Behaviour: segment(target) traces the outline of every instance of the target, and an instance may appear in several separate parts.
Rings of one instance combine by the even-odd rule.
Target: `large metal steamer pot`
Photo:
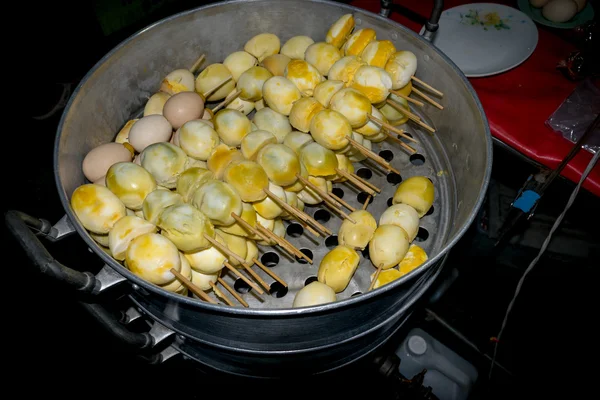
[[[491,134],[481,104],[466,78],[450,60],[426,40],[400,25],[380,16],[339,3],[323,1],[256,0],[219,3],[181,13],[150,26],[126,40],[100,60],[81,82],[65,110],[57,133],[54,154],[56,184],[67,216],[54,227],[45,229],[53,237],[73,227],[85,242],[107,265],[96,277],[81,274],[60,265],[53,271],[85,291],[96,293],[117,282],[131,286],[130,297],[140,311],[155,322],[153,338],[175,332],[172,348],[215,369],[248,376],[269,377],[301,373],[314,374],[338,368],[368,354],[387,340],[403,321],[411,307],[435,280],[445,257],[470,225],[482,202],[490,176],[492,156]],[[424,265],[412,273],[378,290],[325,305],[299,309],[252,308],[248,309],[212,305],[198,300],[169,293],[137,277],[110,257],[96,244],[77,220],[69,204],[71,193],[85,181],[81,167],[85,154],[94,147],[113,140],[116,131],[142,107],[168,72],[192,64],[199,54],[206,53],[208,64],[221,61],[230,53],[241,49],[249,38],[263,32],[273,32],[284,42],[294,35],[307,35],[318,41],[323,39],[330,25],[342,15],[353,12],[358,28],[370,27],[376,30],[378,40],[390,39],[397,48],[413,51],[418,57],[417,76],[444,92],[447,106],[443,111],[428,109],[427,121],[438,129],[436,135],[421,134],[420,139],[429,140],[429,150],[446,168],[437,180],[447,193],[435,204],[444,211],[444,226],[438,226],[437,250]],[[45,251],[34,248],[32,234],[20,243],[39,258],[35,261],[57,264]],[[14,228],[17,224],[12,214],[7,220]]]

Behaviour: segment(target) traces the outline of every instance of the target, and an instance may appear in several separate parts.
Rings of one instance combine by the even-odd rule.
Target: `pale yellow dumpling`
[[[306,50],[305,57],[305,61],[314,66],[322,76],[327,76],[332,65],[340,59],[342,58],[342,54],[338,48],[331,44],[323,42],[319,42],[310,45]]]
[[[289,115],[289,121],[292,127],[302,132],[308,132],[310,129],[310,124],[313,118],[316,114],[325,108],[316,100],[312,97],[305,97],[296,101],[293,105]]]
[[[389,91],[392,87],[392,79],[389,73],[382,68],[370,66],[361,66],[356,72],[351,87],[361,92],[374,104],[380,103],[386,100],[390,93]]]
[[[298,131],[291,131],[285,138],[283,144],[292,149],[296,154],[300,155],[301,148],[309,143],[314,142],[314,140],[310,134],[305,133]]]
[[[256,126],[256,130],[263,130],[272,133],[276,138],[278,143],[283,143],[284,139],[292,130],[289,120],[286,116],[268,107],[264,107],[264,108],[256,112],[253,119],[253,122]]]
[[[224,267],[224,263],[227,259],[226,255],[212,245],[209,247],[197,252],[185,253],[184,255],[194,271],[204,274],[213,274],[219,272]],[[215,240],[224,247],[227,247],[226,243],[219,234],[215,234]]]
[[[300,159],[310,176],[334,176],[338,167],[338,163],[337,158],[334,152],[322,146],[316,142],[312,142],[303,147],[300,152]]]
[[[333,289],[336,293],[340,293],[347,287],[355,272],[360,261],[360,257],[354,249],[348,246],[342,245],[338,245],[324,256],[320,264],[318,272],[318,281],[327,285]]]
[[[307,36],[294,36],[287,41],[282,47],[280,53],[292,59],[305,60],[305,53],[307,48],[314,43],[313,39]]]
[[[345,87],[345,83],[343,81],[333,80],[327,80],[322,82],[316,86],[313,93],[313,97],[324,107],[329,107],[331,98],[339,91]]]
[[[297,193],[301,192],[304,188],[304,185],[300,179],[299,178],[296,182],[290,185],[284,186],[284,190],[292,192]],[[300,162],[300,176],[306,179],[308,179],[309,175],[304,165]],[[299,151],[295,153],[299,156]]]
[[[203,96],[208,93],[212,93],[205,99],[208,101],[216,101],[223,100],[231,91],[235,89],[235,82],[233,79],[232,74],[226,66],[219,63],[208,65],[197,77],[195,83],[195,91],[199,94]]]
[[[349,85],[353,81],[356,71],[362,66],[367,65],[364,61],[360,60],[357,56],[345,56],[333,64],[329,71],[328,80],[334,80],[341,81]]]
[[[231,215],[232,212],[239,215],[242,210],[242,201],[237,191],[229,184],[225,182],[217,180],[209,180],[200,187],[194,194],[192,198],[191,203],[207,216],[214,225],[230,225],[236,221]]]
[[[379,134],[381,131],[381,126],[379,123],[369,119],[367,123],[360,127],[354,130],[367,138]],[[378,120],[387,123],[388,121],[387,119],[375,106],[371,105],[370,115],[374,117]]]
[[[387,39],[383,41],[373,41],[367,45],[360,56],[362,60],[366,62],[369,65],[382,68],[386,68],[386,63],[393,54],[396,53],[396,49],[393,43]]]
[[[222,179],[225,170],[227,166],[236,161],[243,161],[244,157],[242,153],[235,147],[231,147],[225,144],[219,144],[214,150],[207,161],[207,166],[210,171],[214,174],[214,178],[218,179]]]
[[[154,115],[163,115],[164,106],[167,101],[171,96],[170,94],[163,92],[157,92],[150,97],[147,102],[144,109],[143,116]]]
[[[370,114],[372,107],[370,100],[360,92],[351,88],[345,88],[336,93],[331,99],[330,104],[330,109],[338,112],[346,117],[352,128],[359,128],[365,125],[369,120],[368,115]]]
[[[338,48],[341,48],[348,38],[353,30],[355,25],[355,21],[352,14],[345,14],[332,24],[327,33],[325,41],[333,45]]]
[[[269,196],[266,196],[263,200],[255,202],[252,205],[256,212],[264,218],[267,219],[274,219],[278,217],[283,213],[283,209]],[[286,201],[286,197],[283,188],[270,182],[269,182],[268,186],[268,190],[276,196],[283,201]]]
[[[176,185],[176,192],[183,197],[182,198],[186,203],[190,200],[193,194],[200,186],[213,177],[213,173],[207,169],[202,167],[192,167],[185,170],[178,178]]]
[[[417,59],[414,53],[407,51],[400,51],[395,53],[390,57],[385,66],[385,69],[392,78],[392,89],[399,89],[404,87],[411,81],[411,77],[415,74],[417,67]]]
[[[263,84],[274,75],[265,68],[258,66],[254,66],[244,72],[239,78],[237,82],[237,89],[241,91],[240,96],[241,99],[254,102],[260,100],[263,96]]]
[[[187,155],[181,148],[170,143],[164,142],[159,142],[146,147],[140,155],[141,166],[151,173],[158,185],[164,186],[170,189],[175,188],[178,176],[186,169],[187,161]]]
[[[251,124],[249,119],[244,114],[239,111],[230,109],[224,109],[217,112],[214,119],[215,129],[223,143],[233,147],[241,145],[241,141],[251,130]]]
[[[93,184],[84,184],[75,189],[71,197],[71,206],[76,216],[85,229],[98,234],[107,234],[113,226],[118,220],[126,215],[126,207],[116,195],[104,186]]]
[[[384,271],[381,271],[376,281],[373,286],[373,289],[376,289],[385,285],[391,282],[400,278],[403,274],[395,268],[392,268]],[[376,272],[373,272],[370,277],[372,281],[376,274]]]
[[[267,57],[262,61],[261,66],[265,68],[274,76],[284,76],[287,65],[291,60],[291,58],[285,55],[281,54],[275,54]]]
[[[395,225],[380,225],[375,231],[369,245],[369,257],[374,266],[378,268],[381,264],[383,269],[388,269],[393,267],[399,263],[404,257],[408,251],[409,243],[405,233],[403,229]]]
[[[286,186],[291,185],[297,181],[296,175],[300,174],[300,162],[296,153],[288,147],[282,144],[269,144],[260,150],[257,157],[257,162],[262,166],[270,180],[272,182],[280,186]]]
[[[233,80],[237,82],[239,78],[244,72],[258,64],[258,60],[254,56],[249,53],[245,51],[236,51],[227,56],[223,62],[223,63],[228,69],[232,75]]]
[[[420,218],[424,216],[429,210],[433,204],[435,189],[433,184],[427,177],[421,176],[415,176],[407,179],[400,183],[394,194],[393,201],[394,204],[398,204],[402,203],[412,206],[417,212]]]
[[[275,76],[266,81],[263,87],[263,96],[266,103],[270,108],[283,115],[289,115],[289,114],[294,103],[302,97],[300,91],[294,82],[282,76]]]
[[[156,232],[157,230],[155,225],[143,219],[136,216],[125,216],[115,223],[108,235],[109,247],[113,257],[120,261],[125,260],[125,255],[130,242],[137,237],[143,234]]]
[[[287,66],[285,72],[285,77],[296,85],[296,86],[304,96],[312,96],[315,87],[324,80],[324,79],[318,70],[314,66],[303,60],[292,60]]]
[[[379,223],[381,225],[390,224],[398,226],[403,229],[409,242],[412,242],[415,238],[418,232],[420,219],[417,211],[412,207],[406,204],[394,204],[386,209],[381,215]]]
[[[208,124],[203,120],[192,120],[185,123],[179,130],[178,137],[179,145],[187,155],[197,160],[206,161],[216,146],[220,143],[220,139],[218,133]]]
[[[365,210],[356,210],[348,215],[357,223],[353,223],[346,218],[342,223],[338,232],[338,241],[339,243],[363,250],[369,243],[372,238],[374,233],[377,228],[377,223],[371,213]]]
[[[279,38],[275,35],[271,33],[263,33],[255,36],[248,40],[244,46],[244,50],[252,55],[257,58],[260,63],[264,58],[265,58],[271,55],[279,53],[280,49],[280,42]]]
[[[197,208],[189,204],[180,204],[167,207],[160,215],[157,224],[161,230],[161,234],[170,239],[176,245],[178,249],[184,252],[196,252],[208,248],[211,244],[204,236],[205,234],[214,238],[214,228],[211,222],[207,216]]]
[[[175,280],[175,275],[170,272],[172,268],[178,272],[181,272],[181,262],[178,249],[168,238],[160,234],[154,233],[146,233],[132,240],[126,252],[126,266],[136,275],[156,285],[165,285]]]
[[[168,190],[157,189],[146,196],[142,207],[143,213],[143,217],[148,221],[157,225],[160,214],[167,208],[173,205],[177,205],[184,204],[184,199],[179,193],[175,193]]]
[[[238,161],[229,165],[225,170],[223,179],[234,188],[244,202],[253,202],[263,200],[266,196],[264,190],[268,188],[269,182],[267,174],[261,166],[255,162],[251,161]]]
[[[345,56],[359,56],[367,46],[370,43],[376,39],[376,33],[374,29],[369,28],[365,28],[356,31],[350,36],[344,45],[343,50]]]
[[[256,212],[250,203],[242,202],[242,212],[239,216],[251,226],[255,228],[257,221],[257,216]],[[254,238],[253,234],[245,229],[237,220],[234,224],[227,226],[221,226],[219,229],[224,232],[239,236]]]
[[[112,165],[109,169],[106,176],[106,185],[123,203],[128,208],[134,210],[141,210],[144,199],[149,193],[156,189],[157,184],[155,179],[147,170],[136,164],[131,162],[121,162]]]
[[[195,87],[195,79],[194,74],[190,71],[186,69],[176,69],[167,75],[163,80],[161,84],[160,91],[168,94],[173,95],[177,93],[188,91],[194,91]]]
[[[268,144],[272,144],[277,143],[277,139],[274,134],[265,130],[257,130],[251,132],[246,136],[242,140],[240,148],[242,153],[246,159],[253,161],[255,160],[259,150],[263,147]]]
[[[343,115],[336,111],[332,110],[323,110],[315,115],[311,122],[310,129],[310,133],[315,141],[325,147],[332,150],[340,150],[348,146],[349,142],[347,138],[352,134],[352,128],[348,120]]]

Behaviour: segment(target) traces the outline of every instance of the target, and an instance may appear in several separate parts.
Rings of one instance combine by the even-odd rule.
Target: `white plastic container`
[[[473,385],[477,381],[478,373],[474,366],[465,360],[449,348],[438,341],[426,332],[417,327],[409,332],[405,339],[395,352],[401,360],[399,370],[408,380],[424,369],[428,369],[423,382],[424,387],[430,386],[434,394],[441,400],[462,400],[467,399]]]

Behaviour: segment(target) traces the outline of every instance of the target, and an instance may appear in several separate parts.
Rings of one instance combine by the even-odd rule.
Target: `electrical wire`
[[[495,343],[493,355],[488,376],[488,380],[491,380],[493,369],[494,368],[497,355],[498,346],[506,326],[509,315],[515,303],[517,297],[521,290],[523,284],[526,277],[537,263],[547,248],[555,231],[558,227],[569,209],[573,203],[583,183],[592,169],[595,165],[600,155],[600,151],[597,151],[584,171],[577,185],[573,191],[563,211],[556,220],[549,233],[542,245],[538,254],[525,271],[519,281],[516,288],[515,293],[508,306],[499,332]]]

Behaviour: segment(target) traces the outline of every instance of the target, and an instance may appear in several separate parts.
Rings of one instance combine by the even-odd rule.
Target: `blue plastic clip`
[[[513,207],[520,209],[525,213],[529,213],[538,200],[539,200],[540,196],[537,192],[530,190],[525,190],[519,198],[517,198],[513,204]]]

